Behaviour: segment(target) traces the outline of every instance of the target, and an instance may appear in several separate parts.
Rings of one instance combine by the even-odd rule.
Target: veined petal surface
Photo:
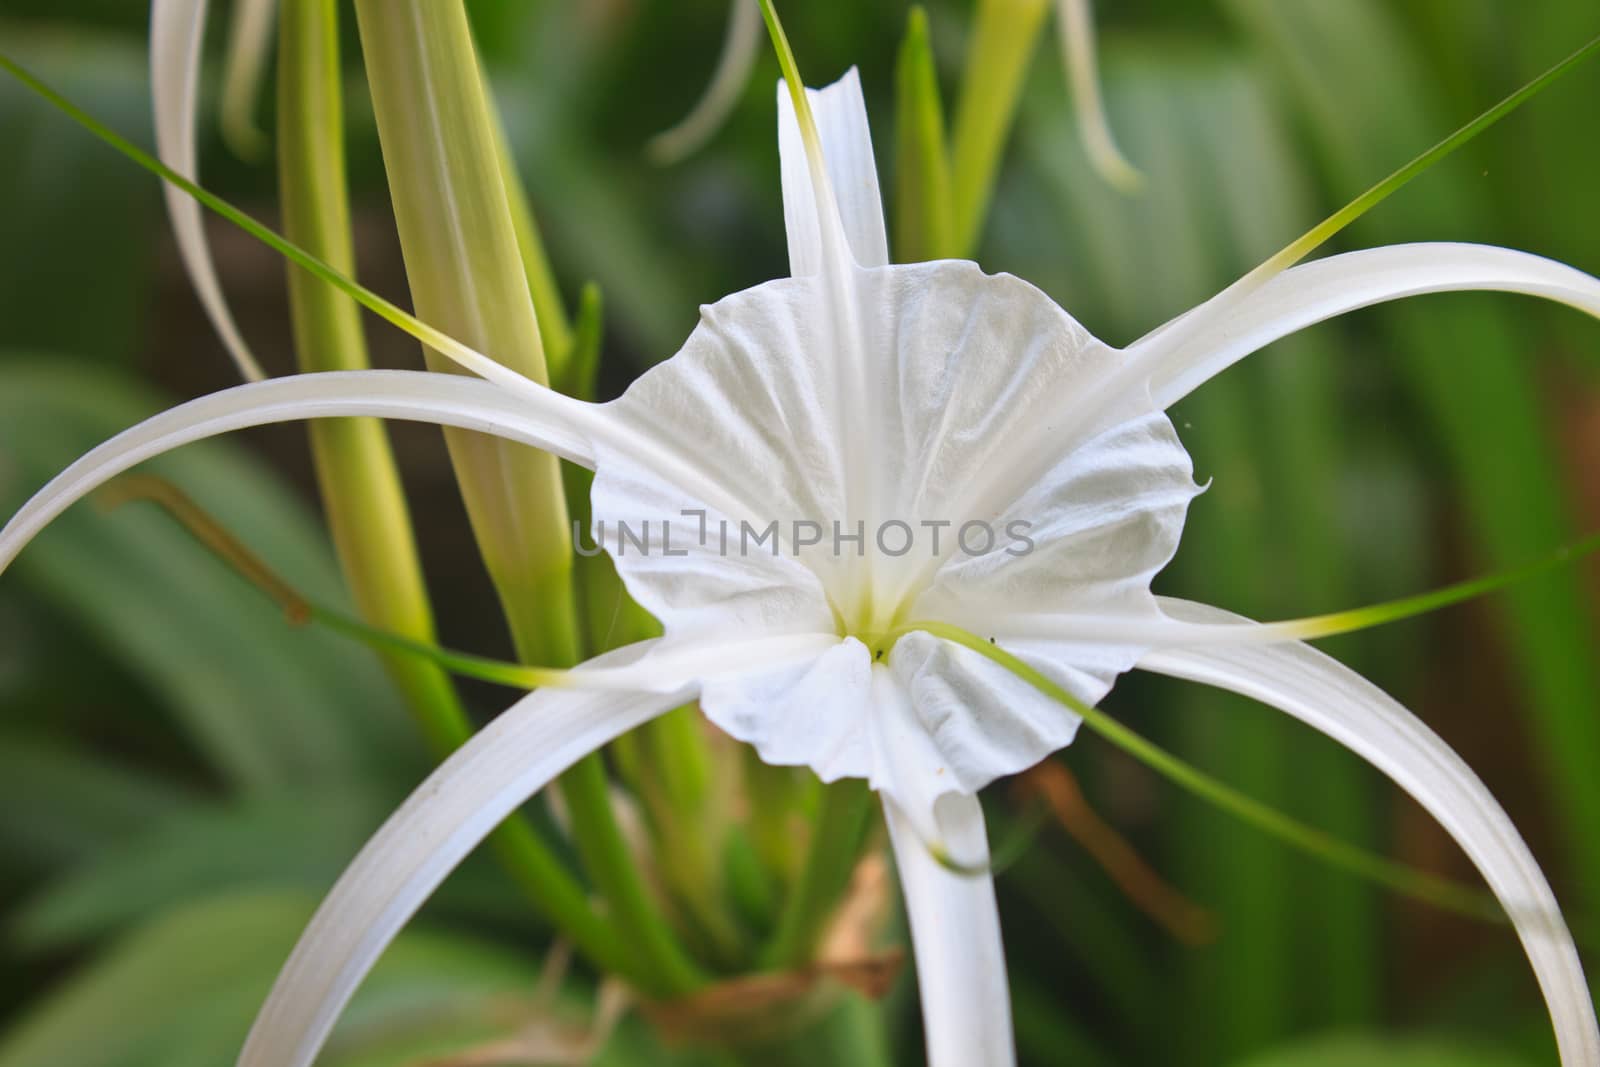
[[[594,536],[607,544],[630,591],[674,636],[688,639],[827,630],[868,640],[873,618],[936,619],[968,626],[1018,610],[1116,611],[1158,621],[1149,580],[1172,557],[1194,487],[1191,465],[1164,414],[1148,413],[1102,431],[1034,478],[1010,485],[975,513],[967,508],[1029,457],[1012,451],[1060,428],[1053,411],[1058,397],[1087,389],[1112,354],[1031,285],[957,261],[854,270],[865,350],[873,354],[872,454],[852,455],[839,410],[823,401],[839,388],[823,281],[809,276],[767,283],[709,306],[683,350],[639,379],[607,414],[663,445],[678,466],[704,469],[718,499],[686,494],[684,478],[669,479],[595,440]],[[820,735],[759,723],[787,705],[765,686],[760,699],[724,706],[733,693],[708,693],[706,712],[773,762],[809,764],[829,778],[873,766],[866,733],[839,728]],[[1070,739],[1073,723],[1056,704],[1022,686],[1015,716],[1029,745],[965,746],[969,758],[949,788],[970,789],[1031,764]],[[1019,637],[1010,647],[1092,704],[1144,649],[1076,646]],[[928,660],[909,638],[892,653],[895,669],[922,678],[918,693],[934,694],[928,671],[949,668],[964,698],[1006,691],[999,668],[949,651]],[[1005,699],[988,698],[973,710],[973,728],[999,727],[1011,718]],[[838,655],[853,692],[866,686],[867,657]],[[861,487],[867,464],[889,473],[871,493]],[[998,763],[969,756],[1006,751]]]
[[[852,262],[825,261],[814,238],[819,208],[794,113],[783,111],[785,198],[797,276],[760,285],[708,306],[682,350],[638,379],[606,412],[618,433],[660,443],[647,464],[595,436],[594,537],[606,543],[628,588],[677,641],[733,641],[754,634],[837,633],[842,643],[817,662],[706,689],[701,704],[711,718],[774,763],[811,765],[823,778],[863,775],[920,817],[942,792],[966,792],[1032,764],[1071,739],[1077,722],[1056,704],[978,656],[913,636],[901,640],[875,672],[875,636],[906,620],[933,619],[973,628],[1018,610],[1107,613],[1160,622],[1148,584],[1174,551],[1194,487],[1191,464],[1166,418],[1140,396],[1123,409],[1064,410],[1062,398],[1084,398],[1120,359],[1031,284],[957,260],[888,267],[861,265],[886,256],[864,107],[854,75],[811,97],[831,186],[861,194],[839,197]],[[995,632],[1007,646],[1091,704],[1145,651],[1138,643],[1065,642]],[[873,697],[879,672],[895,679],[910,705]],[[1045,444],[1069,437],[1080,445],[1053,457]]]
[[[701,693],[701,707],[709,719],[732,736],[752,745],[764,761],[773,765],[811,767],[824,782],[846,777],[871,778],[877,768],[870,734],[877,714],[872,692],[873,674],[870,651],[858,639],[846,638],[808,660],[796,660],[759,671],[705,681]]]
[[[523,799],[583,754],[697,691],[707,715],[771,762],[808,765],[824,777],[863,776],[884,794],[912,921],[934,1064],[1009,1064],[1014,1057],[992,885],[940,867],[928,846],[980,867],[988,853],[974,791],[1070,742],[1078,721],[987,658],[920,632],[886,643],[908,621],[945,621],[988,636],[1091,704],[1132,664],[1226,686],[1274,703],[1359,751],[1419,798],[1462,843],[1510,909],[1550,1003],[1565,1059],[1600,1062],[1600,1045],[1578,962],[1547,885],[1504,815],[1442,742],[1358,677],[1303,646],[1148,650],[1139,633],[1166,624],[1148,584],[1172,556],[1195,488],[1190,461],[1161,409],[1225,366],[1284,334],[1341,311],[1420,292],[1491,287],[1537,294],[1600,313],[1600,281],[1537,257],[1477,246],[1404,246],[1319,260],[1184,316],[1122,353],[1103,345],[1032,285],[955,260],[891,267],[860,81],[854,73],[807,98],[819,136],[802,138],[792,102],[780,89],[780,141],[792,275],[710,305],[683,349],[603,409],[558,396],[455,344],[441,348],[499,385],[443,375],[372,371],[295,377],[205,397],[141,424],[86,456],[37,495],[0,535],[0,567],[59,510],[132,464],[188,441],[248,425],[333,414],[414,418],[499,434],[595,466],[594,525],[629,589],[666,627],[655,662],[604,659],[591,668],[596,688],[646,687],[646,694],[543,691],[520,703],[442,767],[358,858],[294,953],[241,1062],[303,1065],[313,1059],[340,1008],[384,946],[449,869]],[[193,122],[204,0],[158,0],[151,23],[161,155],[193,176]],[[206,307],[248,374],[252,367],[222,302],[194,204],[169,189],[180,246]],[[1118,619],[1118,640],[1083,640],[1007,619]],[[1168,604],[1180,622],[1239,624],[1234,617]],[[968,524],[984,527],[973,549]]]

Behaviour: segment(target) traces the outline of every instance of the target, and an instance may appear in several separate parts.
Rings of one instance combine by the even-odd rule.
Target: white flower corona
[[[1004,620],[1047,611],[1158,625],[1162,617],[1148,585],[1175,550],[1194,486],[1191,465],[1169,421],[1138,387],[1112,392],[1118,358],[1035,287],[960,260],[890,266],[860,87],[854,73],[812,98],[834,197],[816,195],[790,101],[780,92],[784,189],[793,275],[712,304],[679,354],[642,376],[611,408],[620,421],[671,450],[676,465],[710,470],[717,496],[693,501],[718,522],[762,526],[773,516],[816,515],[859,533],[853,544],[831,535],[814,545],[726,557],[715,540],[688,543],[689,557],[623,551],[614,559],[632,594],[664,623],[666,646],[723,642],[762,633],[831,636],[837,643],[815,658],[705,681],[700,704],[712,720],[773,763],[808,765],[824,778],[867,777],[928,840],[941,837],[933,818],[935,800],[946,792],[969,796],[997,777],[1023,770],[1070,741],[1078,722],[1056,702],[981,655],[914,633],[886,646],[885,637],[897,624],[926,619],[983,631],[1091,705],[1147,650],[1139,645],[1021,637]],[[595,519],[633,526],[683,510],[685,486],[598,442],[593,502]],[[997,525],[1026,520],[1035,550],[1017,555],[998,540],[980,555],[959,551],[958,528],[971,520]],[[890,554],[874,530],[950,521],[940,550]],[[836,199],[845,255],[831,260],[817,206]]]

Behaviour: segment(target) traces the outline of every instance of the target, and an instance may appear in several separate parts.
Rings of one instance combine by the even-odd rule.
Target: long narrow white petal
[[[1563,1064],[1591,1067],[1600,1063],[1600,1033],[1579,958],[1552,891],[1514,826],[1480,780],[1451,749],[1424,724],[1358,674],[1306,645],[1153,651],[1138,663],[1140,668],[1226,688],[1277,707],[1317,729],[1368,760],[1421,803],[1455,839],[1473,861],[1514,922],[1549,1007]],[[1200,622],[1236,624],[1246,620],[1216,609],[1164,598],[1161,606],[1175,617]]]
[[[837,633],[775,633],[742,638],[709,637],[696,640],[660,640],[649,653],[628,664],[619,666],[587,666],[562,673],[561,677],[546,684],[558,687],[598,691],[669,692],[682,688],[685,680],[714,677],[721,681],[737,681],[747,674],[809,664],[842,642]]]
[[[542,690],[525,697],[462,747],[424,782],[372,838],[340,878],[301,937],[256,1020],[238,1061],[239,1067],[306,1067],[312,1062],[350,996],[401,928],[462,859],[507,816],[572,763],[628,730],[683,702],[688,693],[632,695]],[[639,645],[599,658],[596,665],[637,655]]]
[[[27,542],[64,509],[116,475],[149,458],[192,441],[246,427],[310,418],[363,415],[412,420],[477,430],[542,448],[578,463],[589,464],[590,450],[582,425],[586,404],[551,393],[551,402],[543,406],[482,381],[458,375],[408,371],[351,371],[298,375],[239,386],[190,401],[149,418],[85,454],[33,496],[0,531],[0,570],[4,569]]]
[[[866,267],[886,266],[889,260],[884,218],[865,105],[856,68],[852,68],[838,81],[822,90],[806,90],[817,125],[828,182],[850,252],[857,264]],[[791,97],[783,83],[778,84],[779,140],[786,227],[792,276],[800,277],[821,272],[825,263],[824,245],[819,227],[819,214],[827,216],[826,195],[819,197]]]
[[[1499,247],[1460,243],[1422,243],[1390,246],[1332,256],[1284,271],[1241,299],[1225,294],[1217,299],[1239,301],[1219,314],[1208,313],[1204,304],[1129,347],[1127,367],[1149,381],[1155,403],[1165,409],[1210,378],[1256,350],[1312,324],[1369,305],[1422,294],[1452,291],[1487,290],[1520,293],[1558,301],[1600,318],[1600,279],[1543,257]]]
[[[1126,192],[1136,191],[1144,183],[1142,174],[1129,163],[1115,143],[1105,111],[1098,75],[1092,11],[1089,0],[1057,0],[1057,17],[1060,48],[1071,91],[1074,109],[1081,137],[1093,167],[1111,185]]]
[[[1021,611],[1006,613],[997,604],[960,613],[962,628],[994,637],[1001,642],[1037,640],[1069,643],[1086,646],[1134,646],[1148,649],[1221,645],[1259,645],[1287,643],[1330,635],[1318,626],[1324,616],[1264,623],[1244,622],[1199,623],[1127,611],[1091,609],[1054,613]]]
[[[221,123],[224,136],[235,153],[245,159],[253,158],[266,149],[267,139],[256,118],[267,58],[271,45],[277,0],[235,0],[230,29],[221,104]]]
[[[151,77],[157,150],[162,161],[188,179],[197,181],[196,125],[201,68],[201,54],[208,0],[154,0],[151,16]],[[265,376],[240,334],[226,305],[204,231],[200,206],[182,190],[164,184],[164,193],[180,256],[206,312],[243,377],[253,382]]]
[[[677,124],[652,138],[646,149],[655,162],[665,165],[680,161],[699,149],[721,128],[733,110],[752,73],[763,34],[762,20],[757,0],[733,0],[722,50],[711,79],[702,96],[687,115]]]
[[[1007,1067],[1015,1061],[1009,994],[994,887],[990,874],[968,875],[948,870],[934,858],[917,832],[891,800],[884,807],[911,930],[924,1023],[929,1067]],[[981,807],[975,797],[948,793],[940,802],[938,813],[943,838],[960,856],[987,859],[988,849]]]

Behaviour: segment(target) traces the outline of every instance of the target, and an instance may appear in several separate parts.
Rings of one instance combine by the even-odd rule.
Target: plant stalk
[[[537,382],[548,382],[543,343],[507,191],[503,149],[462,0],[357,0],[356,8],[371,92],[413,300],[420,318]],[[519,657],[528,664],[566,666],[578,661],[581,649],[572,579],[573,555],[559,462],[549,454],[468,432],[445,432],[482,555],[498,592]],[[621,974],[650,995],[685,993],[699,981],[698,973],[650,897],[616,821],[602,758],[596,753],[578,763],[560,779],[577,847],[629,949]],[[443,358],[429,351],[430,366],[451,370]]]
[[[953,254],[967,258],[975,251],[988,211],[1001,158],[1014,121],[1023,82],[1049,6],[1048,0],[979,0],[954,122],[951,146],[951,183]]]
[[[308,427],[318,484],[336,550],[361,617],[374,626],[431,646],[437,639],[404,493],[385,429],[377,419],[316,420]],[[344,150],[337,5],[333,0],[283,0],[280,10],[278,141],[283,224],[288,237],[347,275],[355,271]],[[490,840],[498,857],[524,894],[600,966],[615,967],[623,958],[623,945],[591,909],[583,889],[529,824],[517,818],[507,821]],[[369,364],[358,306],[348,296],[292,263],[287,269],[291,315],[299,369],[312,372],[366,368]],[[473,729],[452,683],[439,664],[391,650],[380,655],[410,707],[432,752],[442,758],[469,738]]]

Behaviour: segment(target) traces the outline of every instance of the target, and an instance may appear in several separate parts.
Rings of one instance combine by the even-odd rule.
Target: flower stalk
[[[361,616],[379,626],[421,641],[433,641],[434,627],[405,499],[386,433],[378,419],[323,420],[308,427],[317,478],[335,547]],[[354,273],[342,130],[336,7],[328,0],[284,0],[280,8],[278,140],[279,177],[284,234],[342,271]],[[363,369],[369,364],[358,308],[344,295],[298,267],[288,267],[289,302],[298,364],[302,372]],[[449,748],[461,740],[449,720],[461,716],[453,694],[437,668],[387,654],[384,660],[416,710],[432,744]]]
[[[542,343],[549,382],[570,395],[582,395],[566,387],[577,345],[585,340],[577,334],[563,302],[538,224],[517,167],[514,152],[500,116],[497,110],[491,112],[500,172],[504,184],[518,251],[523,265]]]
[[[435,642],[434,624],[403,490],[386,432],[378,419],[319,420],[308,427],[320,493],[338,558],[361,617],[373,626],[425,646]],[[278,154],[283,223],[286,236],[345,274],[355,273],[344,152],[337,7],[333,0],[282,0],[279,13]],[[592,910],[580,885],[527,822],[509,820],[492,839],[498,858],[524,894],[600,964],[614,966],[624,958],[621,943]],[[299,367],[306,372],[364,369],[369,365],[358,305],[342,292],[302,268],[288,265],[290,312]],[[433,753],[441,757],[463,744],[474,730],[451,682],[441,666],[399,649],[380,650],[385,666],[400,688]]]
[[[809,851],[799,877],[784,904],[775,933],[762,952],[761,964],[769,968],[794,967],[810,958],[837,903],[848,886],[876,805],[872,792],[860,780],[844,780],[824,788],[818,814],[813,823]]]
[[[957,256],[971,256],[982,232],[1003,151],[1013,125],[1023,81],[1049,9],[1048,0],[979,0],[954,121],[951,144],[951,182],[953,247]]]
[[[536,382],[549,382],[543,344],[529,291],[501,169],[501,152],[464,8],[461,3],[407,3],[363,2],[356,5],[366,66],[412,297],[418,317]],[[572,625],[571,547],[556,459],[456,430],[446,436],[480,547],[522,656],[543,665],[568,666],[579,654]],[[429,367],[447,370],[438,352],[428,351]]]
[[[537,383],[549,382],[545,351],[507,188],[504,138],[497,129],[463,4],[456,0],[360,0],[356,7],[369,81],[413,300],[420,318]],[[447,431],[447,439],[484,561],[496,585],[520,660],[539,665],[567,667],[582,656],[572,577],[572,544],[559,464],[553,456],[470,432]],[[597,753],[579,760],[561,779],[576,846],[631,950],[624,975],[655,996],[679,993],[695,986],[699,974],[650,896],[615,820],[604,763]],[[441,354],[429,351],[429,365],[445,370]]]
[[[951,257],[959,253],[954,242],[950,168],[943,111],[925,9],[919,6],[911,8],[896,64],[896,165],[894,251],[898,262],[914,262]]]

